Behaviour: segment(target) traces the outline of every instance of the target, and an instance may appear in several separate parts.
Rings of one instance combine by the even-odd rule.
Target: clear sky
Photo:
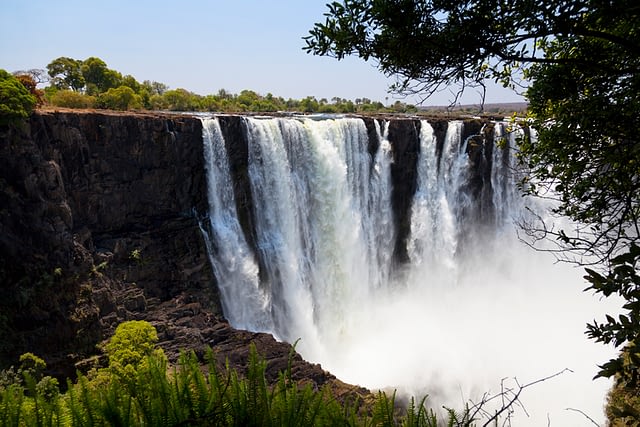
[[[55,58],[65,56],[83,60],[92,56],[100,57],[111,68],[125,74],[131,74],[139,81],[150,80],[166,83],[171,89],[182,88],[203,95],[216,93],[220,88],[236,94],[246,88],[260,93],[298,99],[308,96],[330,99],[335,96],[352,100],[365,97],[376,101],[395,100],[386,90],[393,80],[385,78],[373,65],[355,57],[339,61],[334,59],[309,55],[302,50],[304,37],[316,22],[323,21],[327,0],[90,0],[0,0],[0,67],[10,72],[33,68],[44,68]],[[523,100],[511,91],[496,87],[489,91],[486,102],[510,102]],[[432,98],[425,105],[447,105],[452,96],[446,91]],[[479,95],[471,92],[464,102],[479,103]]]

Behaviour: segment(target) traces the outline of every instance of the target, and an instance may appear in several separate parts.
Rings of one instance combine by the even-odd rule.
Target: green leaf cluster
[[[570,218],[576,224],[569,229],[543,230],[544,234],[555,238],[562,250],[578,256],[578,262],[594,265],[586,270],[589,289],[602,296],[619,295],[623,300],[622,314],[615,316],[607,315],[602,323],[595,321],[588,325],[587,336],[597,341],[616,346],[622,350],[619,357],[602,365],[599,376],[616,378],[617,383],[625,387],[638,387],[639,351],[636,343],[640,343],[639,263],[640,251],[640,140],[640,10],[636,2],[617,0],[611,5],[597,1],[583,3],[579,20],[572,24],[574,32],[538,43],[548,61],[535,64],[526,72],[531,84],[527,91],[532,124],[538,131],[537,138],[523,141],[520,147],[520,158],[530,171],[529,182],[536,182],[536,188],[529,186],[529,191],[535,194],[553,194],[558,202],[554,210],[557,215]]]
[[[120,86],[116,88],[110,88],[105,92],[100,94],[97,99],[96,106],[100,108],[117,110],[142,109],[142,100],[141,96],[135,93],[133,89],[127,86]]]
[[[612,258],[610,269],[605,275],[588,268],[585,278],[590,284],[589,289],[604,296],[619,295],[624,301],[623,312],[617,316],[606,315],[604,322],[594,321],[587,326],[587,335],[592,339],[605,344],[612,344],[617,347],[624,346],[618,356],[601,365],[597,377],[610,377],[615,379],[614,386],[609,394],[606,409],[607,417],[612,425],[632,425],[640,419],[640,334],[639,330],[640,320],[640,247],[632,242],[627,252]]]
[[[37,102],[36,97],[21,83],[19,79],[4,70],[0,69],[0,125],[5,125],[17,122],[28,117],[33,110]]]
[[[128,321],[122,323],[117,327],[113,336],[105,346],[105,351],[108,357],[110,372],[117,377],[126,380],[134,376],[136,372],[143,368],[149,357],[155,353],[161,359],[163,356],[162,352],[157,352],[155,347],[158,340],[156,329],[149,323],[145,321]]]

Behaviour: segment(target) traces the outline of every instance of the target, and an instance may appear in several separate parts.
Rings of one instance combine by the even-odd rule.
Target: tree
[[[131,88],[134,92],[139,93],[141,92],[144,87],[144,86],[139,83],[133,76],[129,75],[125,75],[121,80],[121,86],[126,86]]]
[[[444,88],[459,85],[460,90],[484,85],[487,78],[494,79],[512,88],[518,84],[518,70],[523,64],[557,62],[554,58],[546,57],[538,43],[562,34],[613,39],[626,45],[637,55],[639,47],[625,37],[615,36],[606,31],[594,28],[584,14],[595,9],[600,13],[630,17],[637,16],[638,5],[632,0],[566,0],[542,3],[536,0],[520,0],[509,2],[494,0],[451,1],[377,0],[346,0],[328,4],[325,23],[316,23],[305,40],[307,52],[341,59],[349,55],[356,55],[376,62],[383,73],[397,77],[397,83],[391,89],[397,92],[421,95],[423,99]]]
[[[146,88],[151,96],[156,95],[163,95],[169,88],[166,84],[154,81],[146,80],[144,80],[142,84],[143,87]]]
[[[44,92],[37,88],[37,82],[31,74],[23,73],[14,73],[14,75],[23,86],[28,90],[30,94],[34,96],[36,100],[36,105],[39,106],[44,103]]]
[[[168,106],[168,109],[175,111],[194,111],[198,110],[199,96],[186,90],[187,89],[178,88],[178,89],[166,91],[162,97]]]
[[[35,106],[37,101],[35,96],[21,83],[19,79],[4,70],[0,69],[0,125],[4,125],[18,121],[29,117]]]
[[[142,107],[142,98],[134,92],[134,90],[127,86],[121,86],[117,88],[109,88],[106,92],[99,95],[97,99],[97,105],[102,108],[120,110],[138,109]]]
[[[17,76],[20,75],[26,75],[30,76],[33,81],[37,84],[43,84],[49,82],[50,78],[45,70],[41,69],[30,69],[26,70],[22,70],[12,73]]]
[[[308,96],[300,100],[299,106],[302,111],[306,113],[313,113],[318,111],[319,109],[319,104],[315,97],[311,96]]]
[[[52,85],[59,89],[70,89],[76,91],[81,91],[85,85],[85,80],[81,69],[82,65],[82,61],[66,57],[59,57],[47,65],[48,74],[51,78]]]
[[[114,70],[109,69],[104,61],[96,57],[90,57],[83,61],[82,60],[81,71],[85,81],[87,94],[92,95],[97,95],[105,92],[112,88],[115,88],[121,85],[122,81],[122,77],[120,73]]]
[[[519,146],[521,163],[531,172],[521,187],[529,194],[557,197],[554,214],[570,218],[578,225],[571,230],[557,229],[547,223],[529,224],[528,230],[534,238],[550,238],[557,243],[556,253],[562,258],[591,265],[586,277],[592,290],[605,296],[617,294],[624,298],[627,313],[616,319],[607,315],[606,322],[589,324],[587,333],[591,338],[635,351],[635,342],[640,343],[640,303],[638,271],[640,259],[636,245],[640,238],[638,219],[640,215],[640,117],[640,4],[635,0],[562,0],[551,2],[532,0],[499,1],[495,0],[425,0],[346,0],[329,4],[324,23],[316,23],[305,40],[307,52],[341,59],[351,54],[375,61],[382,72],[397,79],[392,89],[402,94],[417,94],[424,98],[454,84],[459,88],[453,103],[466,88],[482,87],[489,78],[515,89],[520,88],[524,78],[532,123],[539,138],[524,138]],[[621,353],[621,357],[603,365],[600,375],[639,378],[640,358],[628,357]]]
[[[617,386],[637,392],[640,388],[640,237],[640,142],[638,137],[640,119],[640,5],[623,2],[604,3],[598,2],[582,16],[582,27],[592,35],[560,35],[554,39],[540,41],[539,47],[551,61],[535,63],[525,74],[532,82],[527,93],[538,136],[536,141],[524,140],[520,147],[520,155],[524,163],[530,167],[530,175],[536,184],[525,183],[524,190],[534,194],[553,194],[558,203],[552,213],[570,218],[575,222],[571,229],[555,229],[543,221],[528,225],[527,231],[533,238],[557,241],[557,253],[562,259],[589,265],[585,277],[591,290],[603,296],[617,295],[623,298],[622,314],[615,317],[607,315],[604,322],[594,321],[587,326],[587,337],[606,344],[611,343],[622,350],[618,357],[601,366],[600,376],[615,377]]]

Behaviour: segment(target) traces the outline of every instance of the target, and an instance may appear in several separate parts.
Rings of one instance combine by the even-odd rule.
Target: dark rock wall
[[[255,222],[253,208],[253,199],[250,186],[249,169],[249,153],[247,132],[246,125],[242,117],[238,116],[220,116],[218,119],[225,142],[228,158],[231,177],[234,184],[234,194],[239,222],[245,234],[245,238],[250,247],[254,249],[254,254],[256,246]]]
[[[393,150],[393,162],[391,166],[391,177],[393,189],[391,196],[392,207],[396,218],[397,236],[394,252],[394,257],[397,262],[402,263],[409,261],[407,250],[407,239],[410,234],[411,216],[411,208],[413,199],[417,186],[417,163],[420,150],[420,122],[412,120],[392,120],[389,125],[388,138]]]
[[[204,171],[200,119],[183,116],[125,115],[93,113],[39,112],[22,128],[4,128],[0,130],[0,321],[0,356],[3,366],[15,361],[17,356],[26,351],[49,356],[49,365],[72,367],[72,362],[96,351],[95,347],[120,321],[134,319],[164,320],[157,309],[162,303],[180,298],[183,304],[194,302],[216,316],[221,311],[197,218],[207,213],[206,180]],[[176,334],[165,327],[161,328],[167,334]]]

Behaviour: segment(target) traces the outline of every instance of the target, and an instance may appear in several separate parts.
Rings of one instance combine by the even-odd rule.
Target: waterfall
[[[210,238],[206,239],[209,258],[220,290],[223,310],[228,320],[237,327],[258,331],[273,331],[273,323],[266,310],[269,304],[269,296],[260,289],[258,278],[258,266],[243,235],[238,219],[227,157],[219,122],[214,119],[203,119],[203,135],[205,168],[208,180],[209,218]]]
[[[598,353],[583,337],[584,324],[603,310],[581,291],[579,272],[554,264],[547,254],[535,253],[517,240],[513,220],[528,209],[536,209],[535,202],[521,198],[516,188],[514,145],[521,130],[511,131],[506,123],[493,123],[496,145],[478,147],[463,138],[464,122],[449,121],[443,141],[439,142],[429,121],[421,120],[416,167],[417,182],[410,209],[410,233],[407,240],[408,263],[397,265],[393,255],[398,236],[392,206],[393,141],[389,141],[389,122],[373,119],[369,126],[360,118],[274,118],[242,117],[248,152],[248,171],[253,230],[242,230],[236,209],[228,156],[218,118],[202,119],[209,193],[210,212],[206,228],[209,254],[221,294],[224,313],[234,327],[272,333],[277,339],[293,342],[301,338],[297,348],[309,361],[317,362],[343,380],[373,388],[393,387],[404,393],[419,395],[428,393],[434,406],[458,407],[501,389],[500,379],[517,377],[520,384],[539,379],[568,367],[581,373],[571,380],[559,379],[558,392],[530,392],[532,401],[524,400],[533,426],[546,421],[547,412],[553,420],[562,419],[566,406],[583,410],[597,418],[602,414],[591,407],[601,400],[608,382],[592,385],[597,363],[608,358],[608,353]],[[476,167],[468,153],[478,148],[491,170],[482,176],[482,192],[471,192],[469,182]],[[475,213],[483,205],[490,206],[490,218]],[[250,247],[245,234],[252,233],[255,247]],[[478,201],[473,194],[482,194],[487,200]]]
[[[448,126],[440,159],[436,149],[436,141],[431,125],[424,119],[421,123],[420,150],[418,161],[418,180],[416,193],[413,202],[411,220],[411,238],[408,246],[413,267],[427,263],[437,272],[447,270],[452,274],[456,267],[456,253],[458,241],[458,224],[459,218],[457,214],[460,180],[464,175],[468,161],[461,139],[462,121],[451,121]]]

